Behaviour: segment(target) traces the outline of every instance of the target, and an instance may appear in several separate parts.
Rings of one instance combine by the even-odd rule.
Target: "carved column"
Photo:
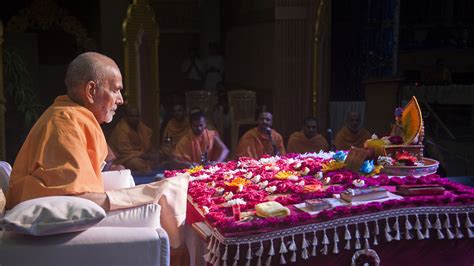
[[[127,12],[127,16],[123,23],[123,32],[125,68],[124,83],[126,97],[130,106],[138,107],[140,111],[143,122],[153,129],[154,134],[152,140],[155,145],[159,144],[160,120],[160,100],[158,72],[158,56],[159,34],[158,25],[156,21],[154,12],[148,0],[135,0],[130,5]]]
[[[303,118],[312,115],[316,116],[320,121],[321,127],[325,129],[327,112],[327,102],[329,87],[328,69],[330,54],[330,14],[327,1],[309,1],[292,0],[288,1],[277,1],[275,8],[275,64],[273,97],[274,119],[275,128],[279,129],[283,135],[287,136],[292,132],[301,128]],[[322,7],[317,3],[323,3]]]
[[[284,136],[288,136],[295,130],[301,128],[301,122],[304,117],[310,115],[311,109],[309,98],[311,91],[307,83],[308,76],[306,71],[307,61],[311,59],[307,48],[309,44],[309,37],[306,30],[308,18],[307,10],[308,10],[307,2],[293,0],[291,1],[277,1],[275,8],[275,23],[274,27],[275,37],[274,45],[275,53],[274,85],[273,96],[274,122],[274,127],[280,131]]]
[[[3,24],[1,20],[0,22],[0,160],[6,160],[5,147],[5,117],[4,117],[6,109],[6,100],[4,97],[4,91],[3,68],[3,40],[4,42],[3,35]]]

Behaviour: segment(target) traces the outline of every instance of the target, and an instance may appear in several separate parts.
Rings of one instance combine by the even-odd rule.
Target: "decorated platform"
[[[336,153],[290,154],[283,157],[267,157],[259,160],[244,158],[226,163],[186,170],[193,176],[189,186],[189,202],[188,219],[193,222],[204,221],[212,228],[212,235],[208,246],[207,261],[213,265],[244,264],[250,265],[295,263],[301,265],[314,256],[337,254],[351,256],[358,250],[369,250],[392,241],[421,240],[441,240],[464,241],[468,248],[474,248],[472,221],[474,217],[474,189],[448,180],[435,174],[420,176],[391,176],[380,173],[381,167],[366,161],[359,171],[346,170],[344,163],[348,152],[341,151]],[[381,199],[350,203],[339,199],[340,194],[351,189],[361,189],[375,187],[386,188],[388,196]],[[426,185],[443,188],[442,194],[436,193],[419,196],[401,196],[396,187],[402,185]],[[287,215],[263,217],[255,212],[256,205],[269,201],[279,203],[288,210]],[[309,199],[334,199],[340,202],[320,211],[308,211],[301,207]],[[466,254],[457,260],[474,262],[474,256]],[[236,216],[235,205],[239,207],[240,213]],[[177,172],[165,172],[168,177]]]

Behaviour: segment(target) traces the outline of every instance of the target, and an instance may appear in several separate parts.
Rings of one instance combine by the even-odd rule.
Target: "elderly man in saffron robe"
[[[178,142],[174,151],[174,156],[177,161],[187,163],[191,166],[196,164],[215,163],[221,162],[225,160],[229,152],[229,150],[219,137],[217,131],[207,129],[207,123],[205,115],[202,111],[191,112],[190,119],[189,117],[191,130],[188,130],[187,134]]]
[[[122,91],[122,76],[117,65],[110,57],[94,52],[87,52],[76,57],[69,65],[65,79],[67,94],[57,97],[52,105],[40,116],[30,131],[18,154],[11,173],[7,201],[7,209],[11,209],[21,202],[45,196],[75,196],[91,200],[107,211],[133,207],[149,203],[159,203],[167,213],[161,215],[162,226],[168,232],[171,248],[171,261],[184,258],[187,253],[184,242],[184,225],[186,214],[186,204],[189,175],[185,174],[160,181],[120,190],[105,191],[101,171],[108,153],[106,140],[100,124],[111,122],[118,105],[123,104]]]
[[[363,148],[364,142],[371,137],[370,132],[366,129],[361,126],[361,118],[359,112],[349,112],[347,116],[345,125],[340,129],[336,135],[334,143],[337,150],[349,150],[352,146],[356,147]]]
[[[271,128],[273,120],[272,119],[272,114],[268,112],[260,112],[258,119],[258,123],[257,127],[249,130],[240,138],[235,154],[236,157],[251,157],[257,159],[261,158],[264,154],[272,156],[277,155],[282,155],[286,154],[284,146],[284,142],[282,136],[276,131]]]
[[[318,129],[317,120],[313,117],[304,118],[303,127],[301,131],[297,131],[291,134],[289,138],[287,148],[287,152],[292,153],[304,153],[311,152],[328,151],[329,145],[326,139],[320,134],[318,134]]]

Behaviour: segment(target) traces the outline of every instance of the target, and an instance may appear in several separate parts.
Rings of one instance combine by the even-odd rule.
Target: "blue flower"
[[[360,169],[360,173],[361,172],[364,174],[369,174],[373,171],[375,167],[374,166],[374,161],[372,160],[365,160]]]
[[[347,156],[345,152],[343,151],[339,151],[337,152],[333,155],[333,159],[337,161],[345,161],[345,160]]]

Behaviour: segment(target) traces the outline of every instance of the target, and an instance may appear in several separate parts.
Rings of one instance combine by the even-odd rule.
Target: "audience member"
[[[27,200],[46,196],[67,195],[85,198],[95,202],[107,211],[132,207],[154,202],[162,205],[162,211],[166,209],[168,213],[161,216],[163,228],[167,231],[170,238],[172,265],[176,258],[186,258],[183,229],[186,212],[187,189],[189,176],[185,174],[164,180],[121,190],[104,191],[101,169],[107,154],[107,144],[100,124],[111,122],[118,105],[123,103],[121,91],[123,87],[120,70],[113,60],[99,53],[89,52],[80,55],[73,60],[68,68],[65,79],[67,95],[59,96],[35,123],[19,152],[12,170],[7,198],[7,208],[10,209],[19,203]]]
[[[316,118],[312,117],[305,118],[303,123],[303,127],[301,131],[297,131],[291,134],[289,138],[287,148],[287,152],[292,153],[302,153],[311,152],[328,151],[329,145],[326,139],[320,134],[318,134],[318,127]]]
[[[192,47],[188,50],[190,55],[182,62],[181,68],[184,78],[184,90],[201,90],[203,87],[204,80],[206,76],[206,69],[204,61],[200,58],[197,47]]]
[[[276,131],[271,128],[272,124],[272,114],[268,112],[260,112],[258,119],[258,123],[257,127],[249,130],[240,138],[235,154],[236,157],[251,157],[257,159],[261,158],[264,155],[268,155],[272,156],[277,155],[283,155],[286,153],[282,136]]]
[[[189,122],[186,118],[185,108],[180,104],[175,104],[173,108],[172,118],[167,123],[163,133],[163,142],[169,142],[173,148],[174,148],[179,141],[187,132],[190,128],[189,126]]]
[[[223,162],[226,158],[229,152],[228,149],[222,141],[216,131],[207,129],[207,123],[205,115],[202,111],[191,112],[190,119],[189,117],[191,130],[184,136],[180,140],[177,144],[174,153],[176,160],[183,162],[189,163],[190,166],[194,166],[198,164],[202,164]]]
[[[215,42],[211,42],[209,45],[209,54],[206,59],[205,63],[206,67],[206,71],[204,85],[205,90],[215,90],[218,88],[219,84],[223,82],[224,78],[224,58],[221,53],[219,45]]]
[[[353,146],[357,147],[362,148],[365,141],[371,137],[370,132],[366,129],[361,126],[361,118],[359,112],[349,112],[346,118],[345,124],[337,133],[335,139],[335,146],[337,150],[349,150]]]
[[[151,173],[158,168],[159,156],[154,150],[151,142],[152,130],[143,123],[140,119],[139,109],[133,107],[128,107],[126,111],[126,115],[116,126],[109,137],[109,143],[116,153],[117,159],[113,162],[116,164],[122,164],[127,168],[135,172],[138,172],[142,174]]]

